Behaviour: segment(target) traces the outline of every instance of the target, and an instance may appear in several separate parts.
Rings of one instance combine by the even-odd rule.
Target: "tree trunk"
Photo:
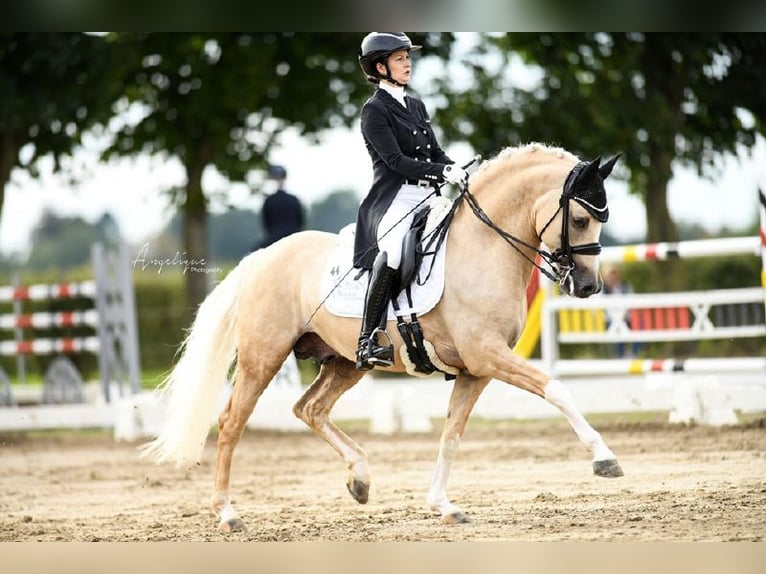
[[[0,215],[1,217],[4,204],[5,190],[6,186],[10,179],[11,173],[16,163],[19,151],[19,146],[16,139],[12,133],[5,131],[0,134]]]
[[[199,305],[207,295],[208,277],[204,270],[210,267],[207,260],[207,202],[202,187],[202,176],[206,163],[192,160],[186,163],[187,182],[185,200],[183,206],[182,233],[184,250],[186,257],[191,263],[185,273],[185,282],[188,318],[190,324],[193,319]]]
[[[681,111],[681,104],[683,100],[684,80],[666,43],[666,37],[660,34],[646,34],[643,69],[645,74],[646,90],[649,95],[648,105],[657,110],[660,123],[649,135],[648,151],[650,166],[646,171],[645,201],[647,221],[647,242],[674,242],[678,240],[677,229],[670,215],[667,202],[667,187],[672,176],[672,162],[675,150],[675,138],[680,129],[683,118]],[[656,267],[658,284],[662,290],[677,290],[683,287],[683,270],[682,261],[659,262]]]
[[[647,232],[647,241],[651,243],[660,242],[678,242],[678,234],[676,226],[669,213],[667,198],[667,187],[672,175],[671,163],[672,159],[670,152],[662,146],[654,146],[651,155],[652,168],[647,175],[646,198]],[[682,262],[678,260],[656,262],[656,276],[657,282],[663,291],[674,291],[684,288],[684,271]]]
[[[672,175],[670,153],[661,146],[655,146],[651,153],[651,169],[647,172],[646,199],[647,233],[647,241],[651,242],[672,241],[678,241],[677,229],[669,213],[667,198],[667,187]]]

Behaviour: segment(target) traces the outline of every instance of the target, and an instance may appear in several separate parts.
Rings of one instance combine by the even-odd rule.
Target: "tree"
[[[311,204],[308,217],[308,228],[336,233],[346,225],[355,221],[360,199],[356,193],[347,190],[333,191],[324,198]]]
[[[259,213],[249,210],[231,209],[219,214],[211,214],[209,218],[210,240],[210,255],[215,263],[224,262],[237,262],[251,252],[258,244],[260,239],[264,234]]]
[[[52,269],[66,270],[89,264],[91,256],[91,246],[98,241],[108,247],[114,246],[118,240],[120,235],[118,226],[111,214],[104,214],[94,225],[78,217],[61,216],[47,210],[32,232],[32,250],[24,266],[28,270],[42,271]]]
[[[126,79],[125,110],[132,109],[141,117],[120,129],[107,155],[155,154],[180,160],[188,180],[175,196],[183,216],[183,249],[191,258],[205,259],[207,251],[206,215],[211,198],[202,187],[203,175],[207,169],[215,169],[231,181],[244,181],[252,170],[265,167],[271,147],[286,126],[295,126],[312,137],[325,128],[350,124],[357,117],[360,104],[369,93],[357,61],[361,35],[345,33],[253,33],[153,34],[123,34],[116,36],[133,68]],[[186,275],[188,303],[192,310],[205,297],[207,287],[204,275],[190,273]],[[447,53],[449,37],[435,37],[436,53]]]
[[[455,92],[444,82],[443,90],[451,104],[446,112],[456,121],[443,123],[450,138],[469,140],[479,152],[487,153],[516,142],[533,140],[559,144],[586,158],[615,151],[623,151],[622,171],[628,173],[631,191],[641,195],[647,208],[647,241],[673,241],[679,238],[667,206],[667,187],[675,165],[693,165],[703,174],[712,174],[721,155],[752,147],[766,117],[766,36],[755,34],[525,33],[512,33],[503,35],[485,35],[469,59],[473,87]],[[537,72],[540,79],[527,86],[516,85],[518,78],[508,78],[507,67],[517,57]],[[493,58],[502,62],[487,73],[484,63]]]
[[[119,86],[116,80],[120,60],[113,57],[113,46],[103,37],[74,33],[16,33],[2,32],[0,36],[0,214],[4,203],[5,189],[15,168],[25,169],[35,176],[40,158],[53,156],[55,170],[62,168],[62,159],[80,144],[82,133],[94,125],[105,122],[111,115],[111,104],[117,96]]]

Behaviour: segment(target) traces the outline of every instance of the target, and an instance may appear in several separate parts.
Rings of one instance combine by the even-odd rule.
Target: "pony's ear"
[[[598,172],[598,165],[601,160],[601,155],[595,159],[587,162],[583,162],[585,165],[577,172],[571,187],[576,188],[582,186],[592,179],[594,175]]]
[[[599,169],[599,173],[604,180],[610,175],[614,166],[619,158],[621,157],[622,153],[618,153],[612,157],[605,162]]]
[[[600,155],[593,160],[587,164],[579,175],[577,179],[577,184],[582,185],[583,182],[587,182],[591,180],[598,171],[601,159]]]

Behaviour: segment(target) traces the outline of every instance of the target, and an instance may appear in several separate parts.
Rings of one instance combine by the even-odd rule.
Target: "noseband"
[[[572,183],[580,169],[585,166],[586,162],[581,162],[570,173],[564,185],[559,201],[559,207],[540,232],[538,236],[541,242],[543,234],[558,214],[562,211],[561,246],[549,254],[538,250],[539,254],[550,264],[556,264],[555,273],[560,285],[564,284],[575,267],[574,255],[598,256],[603,248],[599,242],[594,242],[575,246],[571,245],[569,238],[569,222],[570,202],[574,197],[574,187]]]
[[[596,242],[580,245],[572,246],[569,239],[569,226],[570,200],[576,199],[574,183],[579,172],[586,166],[588,162],[580,162],[570,173],[565,181],[559,201],[559,207],[540,232],[538,237],[542,243],[542,235],[550,225],[557,215],[562,211],[561,238],[561,246],[551,253],[540,249],[505,231],[495,224],[479,205],[475,197],[470,192],[466,183],[455,203],[464,198],[478,219],[493,230],[521,255],[549,279],[563,286],[575,268],[574,255],[598,256],[601,252],[601,244]],[[550,270],[543,267],[521,249],[521,246],[539,255],[549,266]]]

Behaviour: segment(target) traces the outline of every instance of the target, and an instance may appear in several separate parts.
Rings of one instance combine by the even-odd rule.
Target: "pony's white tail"
[[[200,306],[191,330],[180,349],[180,358],[170,374],[165,378],[160,389],[160,404],[165,406],[162,428],[155,439],[143,446],[143,454],[154,458],[159,462],[174,462],[179,466],[187,466],[199,462],[211,426],[220,407],[221,393],[236,352],[236,333],[237,303],[243,268],[256,254],[252,254],[239,263],[222,282],[217,285]]]

